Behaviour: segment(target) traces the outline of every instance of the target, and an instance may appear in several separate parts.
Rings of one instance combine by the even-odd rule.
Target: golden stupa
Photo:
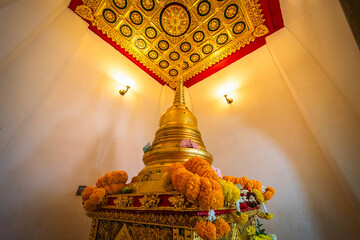
[[[214,209],[208,209],[201,207],[200,199],[190,200],[182,192],[174,190],[172,183],[166,184],[169,173],[165,170],[175,162],[184,162],[193,157],[197,156],[203,158],[211,164],[213,160],[212,156],[206,149],[197,126],[197,120],[194,115],[185,105],[183,82],[181,78],[177,84],[173,105],[161,116],[158,129],[153,142],[149,148],[144,150],[143,162],[145,166],[136,177],[132,178],[131,183],[124,187],[127,177],[124,183],[112,184],[105,181],[105,186],[101,186],[101,179],[111,179],[112,173],[108,173],[97,181],[97,188],[87,199],[82,198],[86,214],[93,219],[89,238],[93,240],[113,239],[118,240],[201,240],[200,233],[195,231],[197,224],[212,221],[218,218],[222,218],[228,228],[226,235],[221,236],[221,240],[247,240],[252,239],[249,235],[247,227],[251,226],[255,229],[255,216],[260,213],[260,206],[256,199],[244,188],[241,198],[239,189],[236,205],[223,197],[224,204]],[[105,187],[110,191],[114,185],[123,187],[120,191],[105,194]],[[212,184],[208,181],[211,185],[210,189],[205,188],[206,196],[210,196],[220,189],[213,189]],[[263,218],[271,217],[268,213],[261,212]],[[105,195],[102,199],[98,197],[101,192]],[[231,195],[235,196],[236,191],[232,190]],[[216,229],[212,239],[218,233]],[[131,191],[122,191],[126,188]],[[248,180],[252,183],[256,180]],[[202,201],[208,199],[204,197]],[[238,189],[233,183],[234,188]]]
[[[175,162],[182,162],[194,156],[198,156],[206,160],[211,164],[213,160],[212,156],[206,149],[197,126],[197,120],[193,113],[186,107],[185,103],[183,82],[181,78],[177,84],[175,96],[173,104],[161,117],[159,123],[159,128],[156,133],[154,140],[148,151],[144,154],[143,159],[145,166],[139,173],[138,176],[134,177],[132,183],[132,188],[135,193],[165,192],[162,182],[163,173],[165,169]],[[190,140],[198,146],[198,148],[181,147],[180,142],[183,140]]]

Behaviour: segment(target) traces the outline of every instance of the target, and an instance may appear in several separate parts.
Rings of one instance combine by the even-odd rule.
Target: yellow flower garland
[[[248,215],[245,213],[241,212],[237,212],[233,211],[232,214],[232,216],[234,220],[236,223],[245,224],[247,221],[248,223]]]
[[[223,181],[221,178],[219,182],[223,190],[223,193],[225,201],[231,204],[234,204],[236,201],[240,199],[240,189],[237,187],[231,182],[224,180]]]

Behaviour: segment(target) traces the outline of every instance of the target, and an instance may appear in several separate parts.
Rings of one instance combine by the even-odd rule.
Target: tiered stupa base
[[[208,211],[201,210],[196,202],[189,203],[181,193],[177,192],[168,192],[170,193],[152,194],[148,195],[134,194],[107,195],[101,207],[94,211],[87,212],[87,214],[92,220],[92,225],[90,235],[90,239],[103,240],[113,239],[118,240],[193,240],[202,239],[196,235],[194,228],[196,224],[200,219],[206,220],[208,216]],[[251,225],[255,226],[255,216],[259,211],[258,207],[254,209],[250,208],[243,211],[249,216],[249,221],[244,224],[239,224],[235,222],[232,216],[232,212],[236,211],[235,207],[231,206],[215,210],[216,217],[222,217],[229,223],[231,230],[227,236],[222,238],[228,240],[245,240],[249,239],[245,228]]]

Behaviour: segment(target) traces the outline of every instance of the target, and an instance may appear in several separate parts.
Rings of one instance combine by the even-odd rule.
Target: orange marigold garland
[[[216,228],[214,224],[208,221],[201,220],[203,221],[198,222],[195,227],[194,229],[197,235],[203,239],[206,240],[216,240],[216,234],[217,236],[216,229]]]
[[[88,200],[90,196],[93,192],[96,189],[92,186],[87,186],[83,191],[81,194],[81,197],[83,201],[84,201]]]
[[[266,200],[270,200],[273,196],[275,193],[275,189],[273,187],[269,186],[270,187],[267,187],[265,191],[264,196]]]
[[[215,180],[218,180],[218,177],[216,173],[212,168],[210,164],[205,160],[201,158],[196,156],[189,159],[184,163],[185,168],[191,172],[195,174],[197,174],[202,177],[206,177],[211,178]]]
[[[97,188],[99,189],[94,189],[90,196],[89,197],[84,203],[84,208],[89,211],[96,209],[97,205],[99,205],[103,200],[105,196],[105,190],[102,188]]]
[[[227,235],[230,231],[231,230],[229,225],[223,218],[219,218],[214,222],[216,229],[216,238],[218,239],[222,237]]]
[[[201,179],[199,175],[195,174],[194,173],[188,181],[186,186],[185,197],[190,201],[194,201],[198,196],[200,192],[200,179]]]
[[[165,170],[165,177],[167,177],[163,179],[163,184],[167,185],[171,177],[172,187],[173,185],[174,189],[184,194],[186,198],[190,201],[194,201],[198,198],[200,203],[200,207],[205,210],[214,209],[223,207],[224,201],[224,196],[222,192],[223,191],[218,181],[219,181],[218,177],[216,173],[211,167],[209,163],[205,160],[199,157],[194,157],[183,163],[175,163]]]
[[[126,185],[126,181],[128,180],[128,174],[124,171],[119,170],[119,171],[108,172],[103,176],[99,178],[96,182],[96,188],[91,186],[87,186],[82,193],[81,196],[83,200],[84,207],[87,211],[91,211],[96,209],[99,204],[101,204],[106,194],[114,194],[119,193],[123,190]]]
[[[114,194],[119,193],[123,190],[122,189],[127,185],[123,183],[115,183],[108,185],[104,186],[104,187],[106,194]]]
[[[211,209],[211,204],[210,206],[211,199],[212,197],[210,196],[212,189],[211,183],[210,182],[208,178],[201,177],[200,182],[200,187],[199,200],[199,204],[200,208],[206,210]]]
[[[199,204],[200,208],[206,210],[213,209],[217,209],[223,207],[224,202],[224,198],[220,184],[214,180],[209,178],[201,177],[200,181],[200,185]]]

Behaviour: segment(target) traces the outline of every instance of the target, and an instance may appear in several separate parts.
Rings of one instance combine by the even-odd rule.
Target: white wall
[[[277,190],[275,197],[268,202],[269,210],[276,216],[270,222],[266,222],[264,226],[268,231],[276,234],[281,239],[349,239],[356,235],[356,227],[359,222],[342,187],[338,182],[329,165],[326,158],[315,140],[275,64],[267,46],[265,46],[190,88],[194,113],[198,117],[199,127],[208,151],[214,155],[214,165],[222,170],[222,175],[243,176],[259,180],[266,186],[271,185]],[[226,92],[235,100],[231,105],[227,104],[223,96]]]
[[[4,193],[0,199],[1,216],[0,233],[2,239],[88,239],[91,221],[82,209],[80,197],[75,197],[77,186],[94,184],[97,178],[109,171],[120,169],[126,170],[130,177],[135,176],[142,167],[142,147],[154,138],[159,116],[158,108],[162,86],[100,38],[87,29],[87,24],[68,9],[59,18],[32,43],[0,77],[0,112],[1,142],[2,153],[0,157],[0,190]],[[131,87],[128,93],[123,97],[117,92],[129,79]]]
[[[352,34],[340,4],[338,0],[306,0],[296,1],[280,0],[285,26],[299,41],[309,52],[315,60],[324,71],[329,79],[348,102],[354,107],[358,114],[360,114],[360,93],[359,95],[360,83],[359,79],[360,73],[360,53]]]

